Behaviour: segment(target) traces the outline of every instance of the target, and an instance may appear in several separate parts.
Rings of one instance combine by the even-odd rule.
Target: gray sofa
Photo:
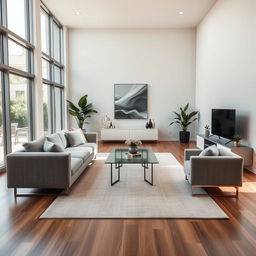
[[[243,158],[227,150],[219,149],[219,156],[198,156],[203,151],[200,149],[186,149],[184,153],[184,170],[186,179],[188,180],[192,187],[192,195],[194,195],[194,187],[210,187],[227,186],[231,186],[236,188],[236,195],[238,197],[239,189],[242,185],[243,175]]]
[[[67,139],[64,133],[60,132],[50,136],[59,136],[63,144],[64,152],[27,152],[24,150],[7,155],[7,180],[8,188],[14,188],[14,193],[17,197],[17,188],[35,188],[58,189],[64,189],[66,194],[68,195],[69,189],[84,171],[90,162],[96,157],[97,151],[97,133],[85,133],[85,135],[87,142],[75,147],[70,147]]]

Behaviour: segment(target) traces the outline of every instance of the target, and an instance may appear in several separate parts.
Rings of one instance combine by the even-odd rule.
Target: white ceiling
[[[47,6],[57,17],[63,25],[74,28],[175,28],[196,27],[217,0],[42,0]],[[179,11],[183,11],[184,15],[179,15]],[[76,11],[80,13],[80,16],[76,15]]]

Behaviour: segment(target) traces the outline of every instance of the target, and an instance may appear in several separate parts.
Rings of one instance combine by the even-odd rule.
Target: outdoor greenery
[[[193,122],[197,120],[198,111],[192,111],[191,113],[187,113],[187,111],[189,107],[189,103],[187,103],[187,104],[184,108],[180,107],[180,113],[178,113],[174,111],[175,117],[173,119],[175,120],[168,125],[170,126],[174,124],[179,124],[181,126],[182,130],[183,131],[187,131],[189,125]]]
[[[68,100],[66,100],[68,103],[68,110],[69,114],[75,117],[77,121],[78,125],[78,127],[82,129],[84,128],[84,124],[89,124],[85,120],[91,117],[91,114],[98,113],[97,111],[92,108],[92,104],[91,103],[87,104],[87,101],[88,95],[84,95],[83,98],[82,96],[78,102],[78,106],[75,106],[75,104]]]
[[[28,118],[27,107],[27,103],[23,95],[10,101],[10,115],[11,123],[18,123],[18,127],[27,127],[28,125]],[[2,107],[0,110],[0,126],[4,125],[3,124],[3,116]]]
[[[27,127],[28,125],[28,115],[27,111],[28,111],[27,103],[24,97],[22,96],[20,97],[18,97],[13,100],[10,101],[10,118],[12,123],[18,123],[18,127]]]

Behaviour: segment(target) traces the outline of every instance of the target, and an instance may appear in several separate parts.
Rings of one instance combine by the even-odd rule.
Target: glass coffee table
[[[114,147],[110,153],[109,153],[108,157],[105,162],[105,164],[110,164],[111,176],[111,185],[113,185],[120,181],[120,171],[121,167],[125,164],[138,164],[142,166],[144,171],[144,181],[148,183],[153,186],[153,165],[159,163],[154,152],[153,151],[151,147],[139,147],[138,153],[142,155],[137,157],[138,156],[131,158],[133,159],[128,159],[127,160],[126,155],[128,152],[128,147]],[[114,182],[113,179],[113,170],[116,170],[118,173],[118,177]],[[151,178],[150,180],[146,179],[146,171],[149,170],[151,174]]]

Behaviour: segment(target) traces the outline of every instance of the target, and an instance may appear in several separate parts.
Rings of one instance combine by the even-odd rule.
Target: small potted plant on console
[[[241,146],[240,145],[240,142],[242,138],[240,135],[235,135],[232,137],[233,143],[234,141],[234,146],[237,147]]]
[[[205,125],[204,129],[205,127],[205,136],[208,137],[210,136],[210,126],[209,125]]]
[[[133,139],[128,139],[130,140],[126,140],[125,143],[126,144],[129,146],[129,153],[133,154],[137,154],[138,150],[138,146],[139,146],[143,143],[139,140]]]

